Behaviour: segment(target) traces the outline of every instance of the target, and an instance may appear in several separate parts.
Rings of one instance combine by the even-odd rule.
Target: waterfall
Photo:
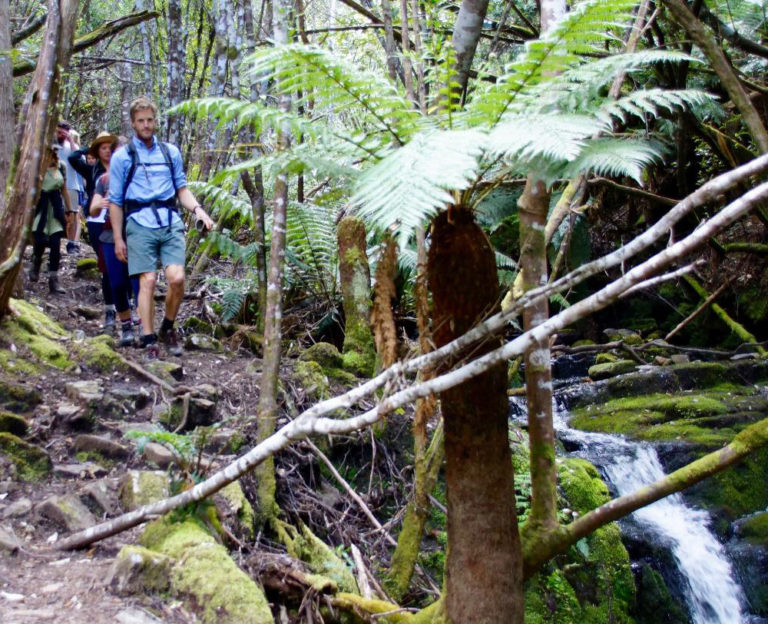
[[[738,624],[742,622],[741,609],[741,590],[734,580],[730,564],[719,541],[708,529],[709,515],[704,511],[687,507],[679,494],[674,494],[633,513],[635,520],[669,541],[676,561],[686,580],[686,598],[694,624]],[[623,448],[602,468],[619,495],[631,493],[640,487],[663,477],[664,473],[655,450],[649,445],[632,444],[624,441]]]
[[[746,624],[742,613],[743,593],[733,577],[731,566],[721,544],[709,529],[710,514],[687,506],[680,494],[674,494],[633,513],[632,518],[646,530],[663,542],[669,544],[680,571],[685,580],[685,599],[694,624]],[[590,461],[602,471],[619,496],[630,493],[663,477],[664,472],[654,448],[649,444],[629,441],[621,436],[572,430],[566,423],[566,414],[555,405],[553,410],[558,438],[570,448],[578,448],[573,454]],[[513,400],[512,410],[520,417],[525,414],[524,398],[521,403]]]

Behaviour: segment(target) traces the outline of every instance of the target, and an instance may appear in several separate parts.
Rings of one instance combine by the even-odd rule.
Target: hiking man
[[[120,261],[127,262],[130,276],[139,276],[138,311],[142,328],[139,346],[150,349],[150,357],[155,356],[157,340],[165,344],[169,354],[177,356],[183,353],[174,323],[184,294],[185,267],[185,226],[179,214],[176,200],[209,230],[213,227],[213,222],[188,189],[179,149],[173,145],[162,143],[155,138],[157,107],[151,100],[141,96],[130,104],[131,125],[135,133],[126,147],[114,153],[111,162],[109,188],[110,218],[113,226],[115,254]],[[158,261],[163,266],[168,287],[165,303],[165,314],[158,333],[154,334],[154,294]]]

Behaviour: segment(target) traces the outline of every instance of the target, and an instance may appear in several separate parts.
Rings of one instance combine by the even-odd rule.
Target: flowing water
[[[707,512],[688,507],[680,494],[675,494],[633,513],[631,518],[657,541],[669,545],[680,572],[685,580],[684,593],[693,624],[746,624],[742,614],[743,593],[734,579],[730,564],[720,543],[708,528],[710,518]],[[564,410],[555,408],[555,422],[558,438],[565,442],[569,448],[577,448],[572,454],[589,460],[601,470],[618,496],[630,493],[663,477],[664,473],[655,450],[651,445],[629,441],[620,436],[579,431],[568,427]]]

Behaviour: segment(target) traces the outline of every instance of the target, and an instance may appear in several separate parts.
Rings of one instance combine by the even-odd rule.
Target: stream
[[[752,620],[742,614],[744,600],[742,590],[734,578],[730,563],[721,544],[709,528],[710,518],[708,512],[687,506],[680,494],[675,494],[637,511],[620,523],[623,532],[633,523],[645,539],[666,546],[672,554],[681,578],[681,585],[686,605],[693,624],[746,624]],[[573,455],[588,460],[598,468],[615,496],[627,494],[662,477],[664,473],[655,449],[647,443],[634,442],[617,435],[587,432],[570,428],[567,423],[567,412],[555,402],[554,414],[557,437]],[[514,399],[513,412],[525,417],[525,398]]]

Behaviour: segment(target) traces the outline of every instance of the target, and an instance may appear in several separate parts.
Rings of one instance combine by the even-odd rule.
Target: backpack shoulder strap
[[[131,159],[131,164],[127,174],[123,188],[123,201],[125,201],[128,188],[133,178],[138,165],[138,155],[135,146],[131,139],[126,146],[126,149]]]
[[[171,159],[168,144],[158,140],[158,144],[163,155],[167,166],[168,166],[175,193],[178,191],[175,180],[172,160]]]

